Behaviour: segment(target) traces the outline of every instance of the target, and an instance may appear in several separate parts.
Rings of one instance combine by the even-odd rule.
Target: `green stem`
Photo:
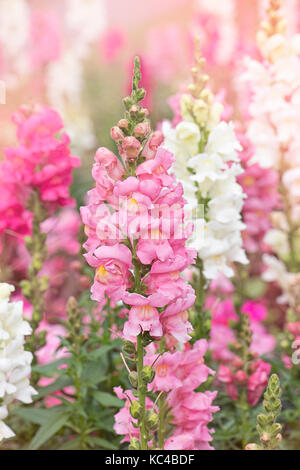
[[[141,450],[147,450],[146,423],[145,425],[146,409],[146,401],[145,388],[142,377],[143,363],[143,354],[144,356],[142,337],[142,333],[140,333],[137,338],[137,362],[138,384],[138,391],[139,401],[142,408],[142,416],[140,420],[140,432],[141,446]]]
[[[248,423],[247,416],[248,406],[246,394],[246,390],[244,389],[243,388],[241,395],[240,405],[242,417],[241,415],[241,431],[242,449],[244,449],[248,442]]]
[[[158,437],[158,441],[159,449],[163,450],[164,446],[165,436],[165,416],[164,409],[165,399],[163,394],[158,398],[159,418]]]

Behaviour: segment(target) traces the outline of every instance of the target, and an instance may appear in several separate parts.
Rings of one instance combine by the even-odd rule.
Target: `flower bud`
[[[127,129],[129,125],[129,123],[127,119],[121,119],[120,121],[119,119],[118,126],[119,128],[123,129]]]
[[[118,141],[122,141],[124,139],[124,135],[122,131],[118,126],[115,126],[111,128],[111,135],[112,139],[118,142]]]
[[[136,125],[134,129],[134,134],[138,137],[142,137],[149,134],[151,130],[149,122],[143,122],[141,123]]]
[[[131,98],[128,96],[129,97],[125,97],[123,100],[123,103],[127,111],[128,110],[129,110],[133,103]]]
[[[141,373],[142,379],[145,383],[151,383],[154,379],[155,375],[155,371],[152,367],[148,366],[144,366]]]
[[[260,450],[260,448],[257,444],[253,443],[250,443],[246,445],[245,450]]]
[[[129,380],[131,384],[134,388],[136,388],[138,384],[138,377],[137,372],[133,371],[131,371],[129,375]]]
[[[260,437],[261,441],[267,443],[265,442],[269,442],[271,438],[270,434],[266,432],[263,432],[261,436]]]
[[[158,414],[152,409],[150,410],[148,410],[146,419],[147,425],[151,430],[155,430],[157,428],[158,422]]]
[[[149,140],[149,147],[151,150],[155,150],[159,145],[161,145],[164,140],[164,136],[162,132],[160,131],[154,131]]]
[[[141,418],[142,414],[142,407],[138,400],[136,400],[132,402],[130,406],[130,412],[131,416],[135,419],[137,419]]]
[[[138,113],[139,109],[140,108],[136,105],[132,105],[129,110],[130,113],[134,115],[134,114]]]
[[[234,377],[236,381],[240,384],[242,384],[246,382],[248,377],[245,371],[241,370],[239,370],[235,373]]]
[[[129,160],[130,161],[131,161],[135,160],[138,156],[139,151],[140,151],[141,146],[140,142],[134,137],[130,136],[125,138],[122,144],[122,148],[123,150],[126,154]]]
[[[135,345],[131,342],[127,340],[123,342],[123,352],[126,354],[130,355],[135,354],[136,350]]]
[[[130,440],[129,450],[140,450],[140,443],[138,439],[134,437]]]

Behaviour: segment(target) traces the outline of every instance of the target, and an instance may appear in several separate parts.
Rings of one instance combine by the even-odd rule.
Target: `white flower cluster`
[[[7,406],[14,400],[18,400],[24,403],[32,403],[32,395],[37,393],[30,385],[29,379],[31,370],[32,353],[24,350],[25,336],[31,334],[31,328],[28,322],[22,319],[23,305],[21,301],[15,302],[10,302],[10,295],[14,287],[6,283],[0,283],[0,441],[5,438],[13,437],[14,433],[3,421],[7,416],[8,412]]]
[[[175,155],[174,173],[183,186],[185,197],[192,209],[199,207],[204,204],[204,211],[199,211],[194,220],[194,236],[191,242],[191,246],[196,249],[203,262],[204,274],[207,279],[216,279],[220,273],[230,278],[234,273],[230,263],[239,262],[244,264],[248,262],[242,246],[241,232],[245,227],[241,220],[241,210],[245,196],[240,185],[236,182],[236,176],[242,172],[237,151],[242,149],[237,140],[231,123],[219,122],[220,107],[212,107],[211,119],[206,121],[205,132],[194,122],[182,121],[173,129],[168,121],[163,123],[163,131],[165,138],[164,146]],[[208,133],[204,148],[199,151],[204,132]]]
[[[266,254],[263,257],[263,261],[267,269],[263,272],[262,277],[266,282],[277,282],[282,290],[282,295],[277,298],[278,303],[283,304],[287,304],[293,307],[299,307],[300,303],[300,272],[294,273],[288,272],[286,267],[284,263],[280,260],[274,256]]]
[[[284,162],[288,167],[292,161],[294,167],[300,165],[299,146],[300,122],[299,118],[300,110],[300,35],[296,35],[290,38],[282,34],[274,34],[268,38],[261,30],[258,36],[258,42],[262,53],[267,61],[261,62],[247,58],[245,62],[246,71],[242,79],[250,84],[252,100],[249,109],[252,118],[249,124],[247,134],[249,138],[254,145],[256,150],[252,160],[253,163],[258,162],[262,167],[278,169]],[[285,154],[283,163],[283,149]]]

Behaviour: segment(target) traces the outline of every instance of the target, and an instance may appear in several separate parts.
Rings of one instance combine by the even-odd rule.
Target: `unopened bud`
[[[135,419],[137,419],[141,418],[142,414],[142,407],[138,400],[136,400],[132,402],[130,406],[130,412],[131,416]]]
[[[241,370],[239,370],[235,373],[234,377],[236,381],[240,384],[242,384],[246,382],[248,378],[248,377],[245,371]]]
[[[263,432],[261,436],[260,437],[261,441],[266,443],[267,442],[271,441],[270,440],[270,434],[266,432]]]
[[[136,125],[134,129],[134,134],[138,137],[142,137],[149,134],[151,130],[149,122],[143,122],[141,123]]]
[[[141,446],[140,447],[140,443],[138,439],[134,437],[135,438],[131,438],[129,448],[129,450],[140,450]]]
[[[131,98],[130,97],[126,97],[123,99],[123,103],[127,111],[128,110],[129,110],[132,105],[132,103],[133,103]]]
[[[118,126],[119,128],[123,129],[127,129],[129,125],[129,123],[127,119],[121,119],[120,121],[119,119]]]
[[[118,126],[115,126],[111,128],[111,135],[112,139],[118,142],[123,140],[124,139],[124,135],[122,131]]]
[[[151,136],[149,142],[149,147],[151,150],[155,150],[163,141],[164,140],[164,136],[162,132],[160,131],[155,131]]]
[[[135,354],[136,350],[135,345],[131,342],[127,340],[125,342],[124,340],[123,349],[124,353],[130,355]]]
[[[260,450],[260,448],[257,444],[253,443],[250,443],[246,445],[245,450]]]
[[[140,142],[134,137],[130,136],[125,138],[122,144],[122,148],[126,154],[129,160],[135,160],[137,157],[141,147],[141,146]]]
[[[129,111],[131,114],[135,114],[138,113],[139,109],[139,107],[135,105],[134,105],[130,107]]]
[[[137,372],[133,371],[131,371],[129,375],[129,380],[132,386],[135,388],[138,386],[138,376]]]
[[[141,373],[142,377],[142,380],[147,383],[151,383],[154,379],[155,375],[155,371],[152,367],[148,366],[144,366]]]
[[[155,430],[157,428],[158,422],[158,414],[152,409],[153,410],[149,410],[147,413],[146,421],[148,426],[151,430]]]

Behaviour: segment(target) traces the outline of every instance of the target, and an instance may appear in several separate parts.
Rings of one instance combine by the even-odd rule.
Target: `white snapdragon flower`
[[[217,154],[223,157],[224,161],[234,161],[239,162],[239,158],[237,152],[243,150],[235,135],[234,130],[233,124],[222,121],[212,130],[209,136],[207,144],[206,149],[209,154]]]
[[[205,120],[205,132],[201,135],[200,127],[195,123],[188,121],[183,121],[173,128],[166,121],[163,125],[163,132],[165,136],[164,146],[173,153],[176,159],[173,169],[184,190],[184,196],[194,209],[200,203],[205,202],[205,212],[194,220],[194,233],[189,242],[191,247],[195,249],[203,262],[203,273],[207,279],[215,279],[221,273],[230,278],[234,273],[231,264],[237,261],[244,264],[248,263],[242,244],[241,232],[245,227],[241,220],[241,212],[245,195],[236,178],[243,171],[239,163],[238,153],[241,149],[240,144],[236,138],[232,124],[216,120],[214,128],[210,129]],[[208,137],[202,153],[199,153],[199,146],[201,139]]]
[[[262,275],[262,279],[268,282],[277,282],[281,288],[283,292],[281,296],[277,299],[278,303],[284,304],[287,303],[292,306],[299,302],[300,282],[300,273],[294,273],[288,272],[286,267],[284,263],[276,257],[271,255],[265,254],[263,257],[263,262],[267,268]]]
[[[284,231],[279,229],[270,229],[266,234],[264,238],[264,242],[271,247],[274,252],[280,257],[284,257],[288,255],[289,253],[289,245],[287,232]]]
[[[10,295],[14,287],[6,283],[0,283],[0,400],[1,404],[0,409],[0,441],[5,438],[13,437],[14,433],[3,421],[7,416],[8,412],[7,407],[13,400],[18,400],[24,403],[31,403],[33,395],[37,393],[30,385],[29,379],[31,371],[31,366],[32,356],[31,352],[24,350],[25,336],[31,333],[31,328],[28,322],[23,320],[22,313],[23,313],[22,302],[10,302]]]

